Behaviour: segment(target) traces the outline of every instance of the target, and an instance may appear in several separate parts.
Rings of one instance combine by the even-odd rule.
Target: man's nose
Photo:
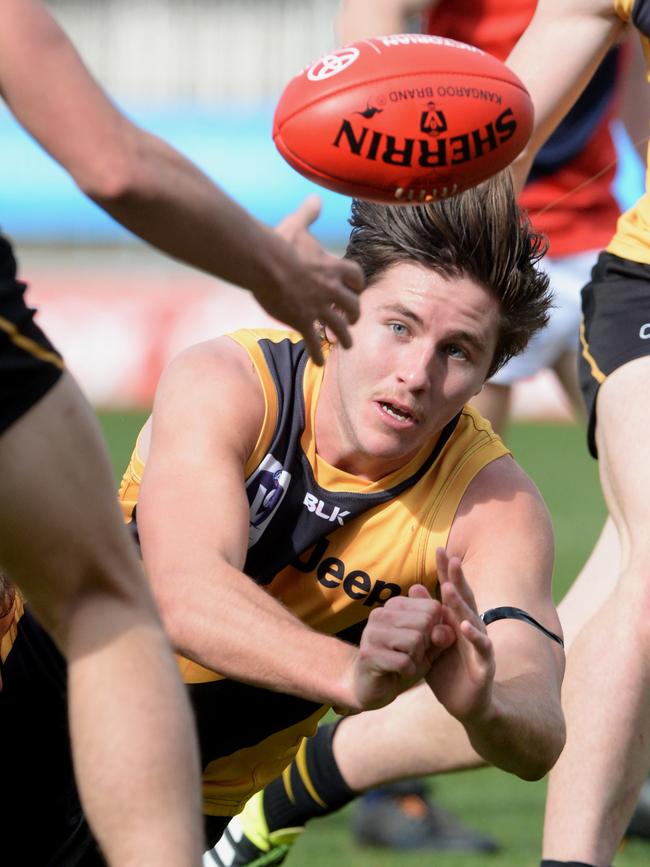
[[[431,351],[423,349],[418,349],[420,350],[409,353],[407,357],[403,359],[403,363],[400,370],[399,379],[412,391],[420,391],[429,387],[431,380],[431,366],[432,364]]]

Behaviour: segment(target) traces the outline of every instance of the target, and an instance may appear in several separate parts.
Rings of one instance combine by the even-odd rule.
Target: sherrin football
[[[533,124],[533,104],[522,82],[499,60],[475,47],[435,35],[405,34],[373,38],[353,43],[320,58],[289,82],[280,99],[274,116],[273,137],[278,150],[294,169],[314,182],[339,193],[385,203],[416,203],[451,196],[484,180],[509,165],[527,143]]]

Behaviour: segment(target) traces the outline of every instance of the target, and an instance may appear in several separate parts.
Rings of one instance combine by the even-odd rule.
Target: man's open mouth
[[[380,405],[387,414],[399,421],[405,422],[409,421],[413,422],[417,421],[414,415],[404,408],[395,406],[394,404],[383,401],[380,401]]]

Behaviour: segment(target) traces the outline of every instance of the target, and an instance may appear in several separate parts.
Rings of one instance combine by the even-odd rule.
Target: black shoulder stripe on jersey
[[[645,36],[650,38],[650,0],[635,0],[632,11],[632,20],[636,28]]]
[[[564,648],[564,643],[563,639],[543,626],[530,615],[521,609],[516,607],[503,606],[491,609],[480,615],[483,622],[486,626],[496,621],[504,619],[512,619],[521,620],[528,623],[559,644]]]
[[[354,515],[396,498],[407,489],[414,486],[429,470],[441,453],[454,432],[461,417],[459,412],[442,430],[431,452],[421,465],[411,476],[389,489],[371,494],[365,493],[343,492],[337,494],[337,502]],[[321,487],[315,480],[312,468],[306,456],[301,453],[300,458],[303,466],[305,475],[309,481],[310,488],[324,499],[331,498],[331,492]]]

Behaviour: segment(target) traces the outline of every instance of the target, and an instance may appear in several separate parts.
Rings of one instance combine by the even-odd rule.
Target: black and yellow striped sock
[[[337,723],[321,725],[314,736],[304,740],[295,758],[282,775],[267,786],[264,792],[264,812],[270,831],[291,827],[302,827],[310,818],[326,815],[339,809],[356,797],[356,793],[347,785],[340,772],[333,754],[332,742]]]
[[[591,865],[585,862],[569,861],[561,861],[544,859],[540,863],[540,867],[594,867],[594,865]]]

